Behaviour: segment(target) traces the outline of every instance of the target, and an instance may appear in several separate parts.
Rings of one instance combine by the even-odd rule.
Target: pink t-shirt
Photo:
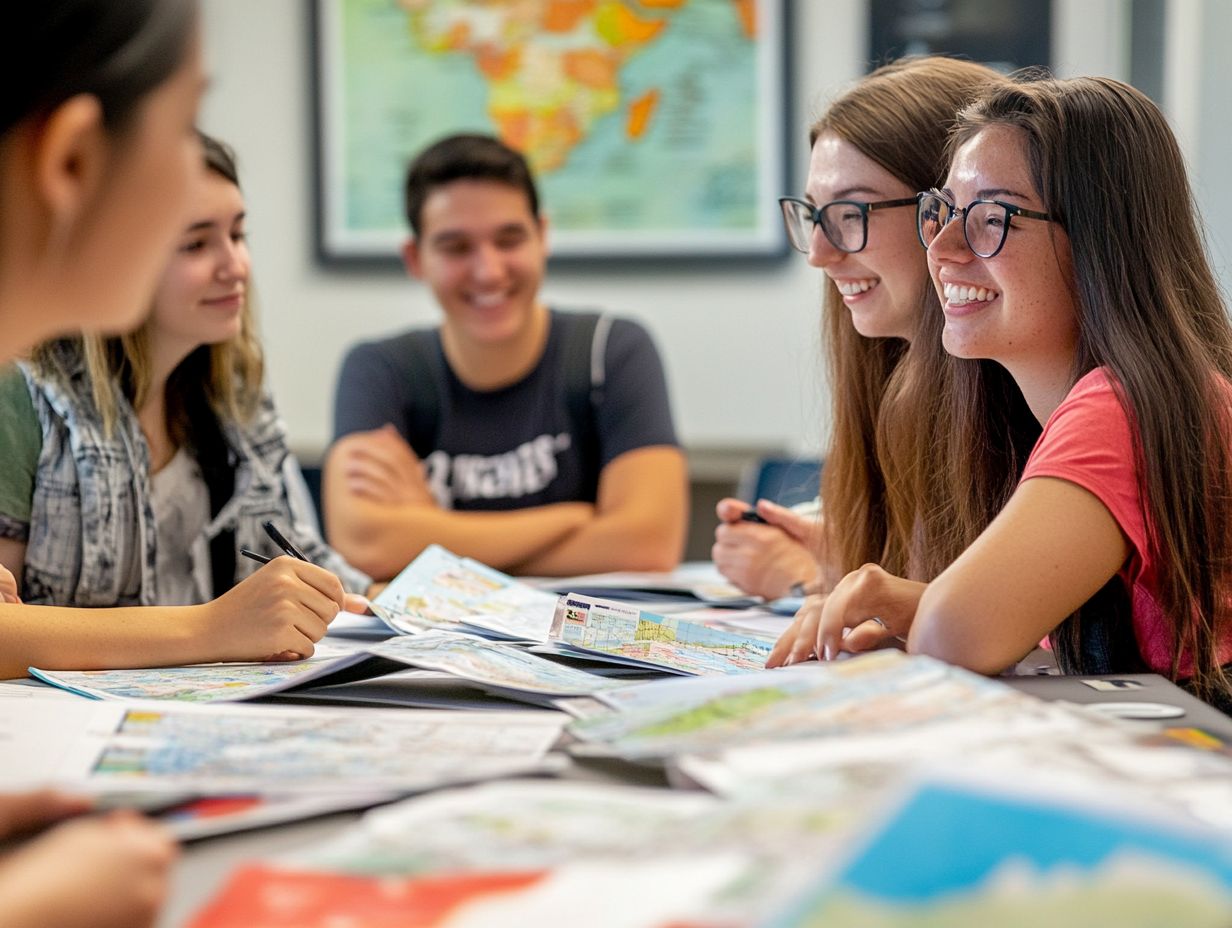
[[[1104,370],[1098,368],[1081,377],[1051,416],[1025,466],[1022,481],[1037,477],[1061,478],[1087,490],[1105,505],[1130,543],[1131,555],[1119,573],[1130,592],[1134,633],[1139,651],[1153,671],[1166,675],[1171,672],[1171,624],[1159,605],[1157,565],[1151,559],[1148,543],[1148,519],[1140,498],[1140,482],[1135,462],[1132,425],[1116,396]],[[1225,638],[1219,649],[1220,664],[1232,661],[1232,640]],[[1181,661],[1180,672],[1183,677],[1192,673],[1192,662],[1186,655]]]

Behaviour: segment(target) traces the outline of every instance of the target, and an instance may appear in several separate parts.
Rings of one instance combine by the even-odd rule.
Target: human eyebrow
[[[214,227],[215,223],[211,220],[203,220],[192,224],[185,229],[183,234],[188,235],[198,232],[207,231]]]
[[[855,186],[836,191],[834,197],[835,200],[839,200],[848,199],[854,196],[862,195],[868,197],[873,197],[884,196],[881,191],[865,186]]]
[[[938,189],[934,187],[934,191],[952,203],[956,201],[953,191],[948,187],[943,187]]]
[[[435,246],[441,246],[445,247],[461,245],[467,243],[467,237],[464,233],[456,231],[444,231],[431,237],[430,243]]]
[[[987,188],[977,191],[976,199],[996,199],[1002,197],[1006,197],[1023,200],[1030,200],[1029,196],[1009,188]]]

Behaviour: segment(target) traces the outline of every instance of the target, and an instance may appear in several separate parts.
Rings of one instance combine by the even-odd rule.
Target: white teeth
[[[958,305],[975,302],[984,302],[996,299],[1000,294],[996,291],[988,288],[958,285],[945,282],[943,286],[943,292],[947,302],[953,305]]]
[[[506,297],[502,291],[498,293],[478,294],[472,295],[472,302],[479,306],[484,307],[498,304]]]
[[[879,281],[875,279],[867,279],[865,280],[855,280],[835,281],[837,287],[842,295],[847,296],[852,296],[866,292],[878,285]]]

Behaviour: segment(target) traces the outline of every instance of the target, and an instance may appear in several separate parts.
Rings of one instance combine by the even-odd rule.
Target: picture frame
[[[315,243],[318,260],[330,266],[396,263],[409,232],[402,206],[405,169],[415,152],[454,131],[495,134],[525,153],[536,175],[553,262],[778,259],[788,252],[776,199],[786,189],[789,155],[784,133],[789,120],[789,0],[681,0],[666,2],[472,4],[465,0],[313,0],[311,14],[313,141],[315,168]],[[556,18],[532,23],[516,13],[530,8]]]

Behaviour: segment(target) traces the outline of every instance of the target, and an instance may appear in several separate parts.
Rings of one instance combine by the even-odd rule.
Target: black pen
[[[768,524],[766,520],[755,509],[751,508],[741,512],[739,519],[741,521],[760,524]]]
[[[291,557],[306,562],[310,560],[287,539],[282,534],[271,521],[266,521],[262,523],[262,527],[271,540],[284,552]]]
[[[240,552],[243,556],[247,557],[262,564],[268,564],[272,559],[247,548],[243,548]]]

